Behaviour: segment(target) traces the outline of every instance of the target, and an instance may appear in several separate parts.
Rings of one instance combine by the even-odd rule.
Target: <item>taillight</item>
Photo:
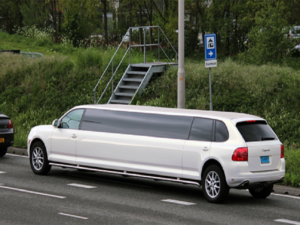
[[[243,147],[241,148],[237,148],[234,152],[232,156],[232,160],[235,161],[248,161],[248,149],[247,147]]]
[[[9,124],[8,128],[13,128],[13,124],[11,120],[9,120]]]
[[[281,158],[284,158],[284,147],[285,146],[281,145]]]
[[[257,121],[255,120],[248,120],[247,123],[255,123]]]

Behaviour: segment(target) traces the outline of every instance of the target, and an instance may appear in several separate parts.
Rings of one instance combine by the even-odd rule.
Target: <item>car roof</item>
[[[84,105],[73,107],[76,108],[81,108],[100,109],[109,110],[124,111],[122,110],[133,112],[149,113],[162,114],[186,116],[199,117],[203,117],[207,118],[225,120],[223,119],[233,120],[237,122],[245,120],[265,120],[257,116],[252,115],[243,113],[230,112],[220,111],[212,111],[204,110],[188,109],[168,108],[148,106],[125,105],[111,104],[96,104],[94,105]]]

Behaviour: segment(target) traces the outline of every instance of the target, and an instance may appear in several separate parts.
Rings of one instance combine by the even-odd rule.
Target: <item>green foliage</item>
[[[45,28],[46,23],[50,14],[50,12],[49,8],[45,6],[45,2],[33,0],[28,0],[26,3],[24,0],[20,6],[20,10],[23,18],[22,22],[24,26],[35,26],[42,29]]]
[[[296,187],[300,187],[300,166],[299,168],[300,162],[300,150],[298,145],[293,143],[289,145],[287,144],[289,143],[285,143],[285,152],[286,170],[286,174],[284,179],[283,184]]]
[[[270,1],[267,5],[266,3],[261,10],[256,13],[255,20],[255,26],[253,27],[248,35],[249,41],[249,51],[241,54],[241,59],[242,59],[249,63],[262,64],[267,62],[271,62],[282,63],[286,57],[288,52],[293,46],[289,39],[287,39],[287,34],[289,29],[287,17],[288,19],[288,13],[282,0],[275,3]]]
[[[16,34],[26,37],[30,38],[35,40],[29,43],[32,45],[35,46],[41,46],[50,45],[53,43],[52,40],[53,35],[54,31],[52,28],[48,27],[49,28],[38,29],[35,24],[32,26],[28,26],[20,27],[15,29]]]

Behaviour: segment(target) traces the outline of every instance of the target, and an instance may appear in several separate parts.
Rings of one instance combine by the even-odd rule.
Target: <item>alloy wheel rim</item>
[[[214,171],[210,171],[207,175],[205,181],[205,188],[207,195],[211,198],[215,198],[219,195],[220,191],[220,178],[218,174]]]
[[[32,156],[32,164],[35,170],[41,170],[43,166],[44,162],[44,155],[42,149],[39,147],[37,147],[33,149]]]

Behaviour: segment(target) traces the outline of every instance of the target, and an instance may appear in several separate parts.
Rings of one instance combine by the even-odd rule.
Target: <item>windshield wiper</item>
[[[275,140],[275,137],[261,137],[261,139],[262,141],[267,140]]]

